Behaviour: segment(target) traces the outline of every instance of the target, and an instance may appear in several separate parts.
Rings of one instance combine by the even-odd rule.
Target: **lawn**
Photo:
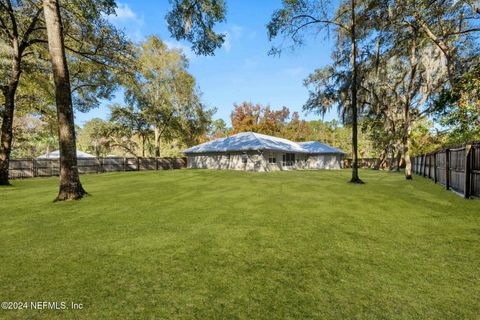
[[[82,176],[84,186],[92,195],[78,202],[52,203],[57,191],[57,178],[14,181],[12,187],[0,187],[0,301],[49,301],[82,303],[82,310],[0,310],[0,319],[172,319],[353,319],[479,319],[480,312],[480,201],[464,199],[423,178],[408,182],[398,173],[360,171],[366,185],[348,185],[349,171],[304,171],[269,173],[255,173],[196,170],[178,170],[90,175]]]

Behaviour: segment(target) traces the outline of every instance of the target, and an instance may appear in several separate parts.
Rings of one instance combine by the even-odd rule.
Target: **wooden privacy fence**
[[[439,183],[445,186],[447,190],[452,190],[463,195],[465,198],[474,197],[480,197],[480,142],[467,144],[454,148],[448,148],[437,151],[433,153],[417,156],[412,158],[412,169],[414,173],[433,180],[435,183]]]
[[[106,158],[78,158],[77,163],[78,169],[80,174],[89,173],[99,173],[108,172],[129,171],[160,170],[186,168],[186,158],[174,158],[170,157],[158,158],[114,157],[108,157]],[[9,179],[19,179],[37,177],[59,176],[59,159],[32,159],[16,159],[10,160],[9,171]]]

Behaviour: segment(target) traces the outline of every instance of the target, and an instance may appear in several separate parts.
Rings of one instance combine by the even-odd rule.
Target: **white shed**
[[[58,150],[57,150],[41,155],[36,159],[59,159],[60,157],[60,151]],[[77,155],[77,158],[95,158],[95,156],[79,150],[76,151]]]

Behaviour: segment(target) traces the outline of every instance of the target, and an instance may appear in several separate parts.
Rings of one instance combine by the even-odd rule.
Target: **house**
[[[36,159],[58,159],[60,158],[60,154],[59,150],[54,150],[56,151],[49,152],[41,155]],[[80,150],[76,150],[77,156],[77,158],[95,158],[95,156],[81,151]]]
[[[321,143],[317,141],[303,142],[298,143],[285,139],[252,132],[242,132],[226,138],[221,138],[198,145],[183,151],[187,158],[187,168],[223,169],[228,170],[265,171],[272,171],[296,169],[340,169],[342,166],[342,160],[345,154],[343,151]]]

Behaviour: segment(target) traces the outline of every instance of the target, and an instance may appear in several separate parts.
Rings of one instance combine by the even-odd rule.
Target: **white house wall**
[[[318,154],[314,155],[309,155],[307,164],[307,168],[310,169],[340,169],[341,167],[342,156],[341,155],[329,154]]]
[[[232,153],[228,154],[222,153],[194,154],[196,155],[191,154],[187,156],[187,168],[213,169],[228,170],[257,171],[266,171],[265,165],[266,164],[263,156],[257,152],[251,152],[246,154],[247,159],[247,163],[243,163],[242,158],[243,160],[244,154],[242,153]]]
[[[187,155],[187,168],[209,169],[228,170],[255,171],[259,172],[288,170],[297,169],[341,169],[341,164],[342,156],[329,154],[319,155],[295,154],[296,163],[291,167],[282,167],[283,153],[273,152],[249,152],[247,153],[229,153],[231,154],[220,153],[191,154]],[[275,155],[276,163],[269,163],[269,156]],[[247,160],[247,164],[241,161],[246,154]]]

